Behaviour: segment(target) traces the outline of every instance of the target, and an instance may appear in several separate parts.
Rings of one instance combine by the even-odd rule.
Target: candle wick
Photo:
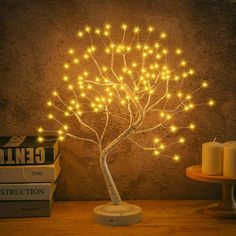
[[[215,142],[217,138],[216,136],[213,141]]]

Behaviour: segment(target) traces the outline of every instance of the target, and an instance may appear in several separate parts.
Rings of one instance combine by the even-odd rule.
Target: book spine
[[[46,182],[44,183],[51,182],[49,183],[55,182],[56,179],[60,171],[59,157],[58,157],[55,163],[51,165],[47,165],[23,166],[5,166],[0,167],[0,183],[22,183],[31,182],[36,183],[41,182],[39,183]]]
[[[48,201],[16,201],[0,202],[0,216],[1,218],[6,217],[41,217],[45,216],[46,217],[51,215],[52,209],[53,199],[52,199]]]
[[[52,196],[55,189],[55,188],[54,184],[44,183],[45,184],[40,183],[42,184],[0,184],[0,201],[9,201],[30,200],[50,200],[51,196]]]
[[[52,164],[54,161],[58,153],[58,149],[56,145],[54,146],[56,147],[0,147],[0,166],[5,166],[26,165],[35,165]]]

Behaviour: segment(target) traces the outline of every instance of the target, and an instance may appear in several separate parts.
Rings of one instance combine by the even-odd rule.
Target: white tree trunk
[[[131,125],[122,133],[110,143],[101,151],[100,160],[100,164],[104,177],[107,187],[111,200],[114,205],[118,205],[121,204],[121,199],[115,184],[108,168],[107,163],[107,156],[110,151],[117,145],[130,135],[138,126],[142,123],[144,116],[142,111],[140,111],[138,119],[133,125]]]
[[[119,205],[121,203],[121,199],[115,184],[108,168],[107,163],[107,154],[105,155],[100,157],[100,164],[107,188],[113,205]]]

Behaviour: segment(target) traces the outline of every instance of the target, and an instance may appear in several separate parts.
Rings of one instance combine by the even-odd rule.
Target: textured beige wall
[[[198,74],[199,79],[208,79],[212,85],[208,91],[207,96],[216,98],[218,105],[213,110],[205,109],[192,113],[192,117],[198,125],[197,131],[189,136],[189,140],[185,148],[177,147],[175,151],[181,153],[184,158],[177,165],[168,159],[157,159],[127,142],[121,143],[109,158],[109,165],[122,197],[126,199],[169,199],[216,198],[219,194],[219,186],[194,182],[185,177],[185,167],[200,162],[201,142],[212,140],[215,136],[220,141],[236,139],[236,103],[235,32],[236,28],[235,15],[235,5],[229,1],[205,1],[201,0],[185,1],[181,0],[125,1],[92,1],[60,0],[56,1],[38,0],[0,0],[0,135],[27,135],[35,133],[35,129],[40,124],[48,126],[48,122],[44,115],[48,112],[45,106],[48,93],[57,86],[62,73],[61,68],[65,52],[69,46],[75,42],[74,33],[86,24],[93,26],[102,25],[107,22],[115,25],[124,21],[131,25],[138,25],[145,26],[151,24],[168,32],[177,45],[182,45],[187,53],[188,60],[193,64]],[[81,143],[68,139],[62,146],[62,170],[56,195],[57,199],[105,199],[109,197],[100,171],[97,153],[94,147],[86,143]],[[120,127],[116,126],[114,131]],[[141,140],[146,138],[141,136]]]

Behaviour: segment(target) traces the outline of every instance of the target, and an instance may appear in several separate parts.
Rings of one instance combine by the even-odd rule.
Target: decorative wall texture
[[[207,91],[206,97],[214,97],[217,101],[217,106],[213,109],[202,108],[192,113],[192,117],[196,122],[198,127],[195,133],[189,135],[186,146],[176,146],[175,152],[180,152],[183,158],[177,165],[170,159],[159,159],[127,142],[122,143],[109,158],[109,165],[121,195],[125,199],[186,199],[215,198],[219,196],[219,186],[194,182],[185,177],[185,168],[189,166],[200,162],[202,142],[213,140],[216,136],[218,141],[236,140],[236,74],[235,59],[236,4],[225,0],[178,0],[115,1],[115,0],[106,1],[50,0],[1,0],[0,7],[0,135],[25,135],[36,134],[35,130],[39,125],[48,126],[46,101],[49,93],[61,84],[63,58],[68,48],[76,43],[75,33],[87,24],[91,26],[98,26],[108,22],[116,26],[124,22],[130,25],[137,25],[144,27],[150,24],[169,33],[170,37],[175,43],[184,49],[187,59],[193,64],[199,79],[208,79],[212,87]],[[61,146],[62,154],[62,170],[56,195],[56,199],[78,199],[82,200],[101,199],[107,199],[108,196],[100,169],[96,149],[90,144],[67,139]],[[119,125],[109,132],[119,131]],[[146,135],[140,135],[140,141],[144,140]]]

